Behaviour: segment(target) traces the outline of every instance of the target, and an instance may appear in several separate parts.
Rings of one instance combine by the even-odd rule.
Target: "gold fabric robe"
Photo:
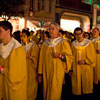
[[[3,93],[3,95],[2,95],[4,99],[5,100],[5,99],[8,100],[27,100],[27,93],[26,95],[27,91],[26,93],[27,81],[26,62],[26,56],[23,48],[21,47],[14,49],[11,54],[10,56],[5,59],[2,59],[1,57],[0,61],[0,65],[3,66],[4,66],[4,74],[1,75],[1,72],[0,75],[2,79],[2,81],[0,81],[0,88],[4,88],[1,90],[4,92],[0,92],[1,93]],[[3,84],[1,83],[3,80]]]
[[[99,81],[100,83],[100,54],[97,54],[96,52],[96,66],[94,68],[94,75],[93,73],[94,79],[94,83],[97,84],[98,84]],[[98,49],[100,50],[100,36],[97,38],[92,40],[94,45],[95,51]]]
[[[0,55],[0,66],[4,66],[4,71],[2,75],[0,72],[0,99],[3,98],[3,100],[27,100],[27,77],[26,62],[26,56],[24,48],[21,46],[19,46],[15,48],[13,47],[16,46],[16,41],[15,43],[13,42],[14,43],[12,47],[12,49],[9,55],[10,56],[5,57],[7,58],[2,58]]]
[[[61,38],[57,38],[53,40],[49,39],[44,42],[41,48],[40,53],[39,63],[38,74],[43,74],[43,97],[44,99],[42,100],[61,100],[62,85],[64,81],[64,78],[65,72],[69,72],[69,71],[71,67],[73,57],[72,56],[71,50],[69,44],[66,40],[64,40]],[[66,57],[66,62],[64,62],[60,59],[58,58],[54,58],[52,52],[53,54],[54,50],[59,53],[62,54],[64,54]],[[54,42],[56,43],[53,43]]]
[[[72,71],[73,69],[72,80],[72,93],[76,95],[86,94],[94,92],[93,91],[93,67],[95,67],[95,52],[94,48],[93,43],[88,40],[84,39],[83,44],[85,45],[81,46],[76,44],[78,43],[74,41],[72,44],[72,52],[74,57],[73,62]],[[85,60],[86,64],[80,65],[78,63],[79,60]]]
[[[27,51],[28,55],[30,55],[32,58],[31,59],[27,58],[27,64],[28,78],[28,87],[27,92],[28,96],[28,100],[36,100],[37,94],[38,83],[37,80],[37,65],[38,57],[39,49],[37,45],[33,42],[31,42],[27,45],[26,49],[27,47]]]

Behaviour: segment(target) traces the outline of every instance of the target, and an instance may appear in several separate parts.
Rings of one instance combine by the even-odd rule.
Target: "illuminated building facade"
[[[85,3],[81,0],[29,0],[30,4],[29,9],[31,9],[27,14],[27,19],[37,26],[40,26],[41,28],[41,21],[45,22],[44,23],[43,27],[44,26],[45,26],[50,22],[55,22],[59,23],[61,27],[65,30],[72,32],[73,32],[74,28],[78,26],[82,27],[84,31],[89,31],[92,26],[91,23],[92,25],[92,8],[90,4],[87,4]],[[33,13],[30,12],[33,11]],[[33,3],[33,7],[32,5]]]
[[[17,18],[17,23],[15,27],[15,30],[19,29],[20,31],[22,27],[23,28],[28,28],[35,31],[36,30],[40,28],[46,28],[50,22],[55,22],[59,23],[61,27],[65,30],[72,32],[77,26],[82,27],[84,31],[89,31],[92,27],[94,25],[95,19],[96,16],[94,16],[93,11],[92,0],[26,0],[26,2],[24,8],[24,14],[23,18]],[[93,21],[93,25],[92,23]],[[19,23],[19,27],[18,25]]]

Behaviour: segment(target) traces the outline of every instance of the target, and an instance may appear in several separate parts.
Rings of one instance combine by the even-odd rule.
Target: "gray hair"
[[[61,29],[60,28],[59,24],[55,22],[51,22],[49,25],[50,28],[51,25],[55,25],[57,29]]]

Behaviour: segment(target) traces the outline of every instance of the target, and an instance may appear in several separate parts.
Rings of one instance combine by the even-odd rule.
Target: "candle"
[[[80,62],[81,58],[81,51],[79,49],[78,55],[78,59]]]
[[[25,44],[25,50],[27,54],[27,41]]]
[[[54,52],[56,52],[56,47],[55,49],[54,41],[53,40],[52,44],[53,42]]]

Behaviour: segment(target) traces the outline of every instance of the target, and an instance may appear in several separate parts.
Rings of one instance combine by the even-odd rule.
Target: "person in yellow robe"
[[[94,91],[95,93],[99,93],[100,91],[100,42],[99,29],[98,28],[94,28],[92,31],[92,41],[94,45],[96,54],[96,66],[94,68],[94,76],[93,74],[94,78]]]
[[[0,100],[27,100],[27,78],[26,61],[26,56],[25,51],[24,49],[18,41],[11,37],[12,31],[12,26],[10,22],[6,21],[0,21],[0,40],[2,43],[0,45]]]
[[[27,91],[28,99],[29,100],[36,100],[37,94],[38,83],[37,80],[37,65],[38,57],[39,49],[35,42],[34,41],[30,41],[30,32],[26,30],[25,29],[22,33],[22,35],[21,39],[24,45],[23,45],[25,49],[27,57],[27,69],[28,73],[27,71],[28,75],[28,83],[27,81],[28,85]]]
[[[59,36],[59,25],[56,23],[51,23],[49,26],[49,33],[51,38],[50,38],[44,42],[41,48],[40,53],[39,61],[38,74],[39,74],[38,77],[38,81],[41,82],[42,80],[42,74],[43,76],[43,100],[61,100],[62,84],[63,86],[65,72],[69,72],[69,71],[71,67],[73,57],[72,56],[71,49],[68,42],[62,38],[60,37]]]
[[[75,95],[80,95],[85,94],[83,95],[87,94],[89,95],[89,94],[93,93],[93,67],[95,67],[95,57],[96,57],[94,48],[93,44],[90,40],[83,38],[83,30],[79,27],[78,27],[74,30],[74,34],[76,38],[76,40],[72,42],[72,52],[74,57],[73,62],[72,71],[73,69],[72,78],[72,93]]]

